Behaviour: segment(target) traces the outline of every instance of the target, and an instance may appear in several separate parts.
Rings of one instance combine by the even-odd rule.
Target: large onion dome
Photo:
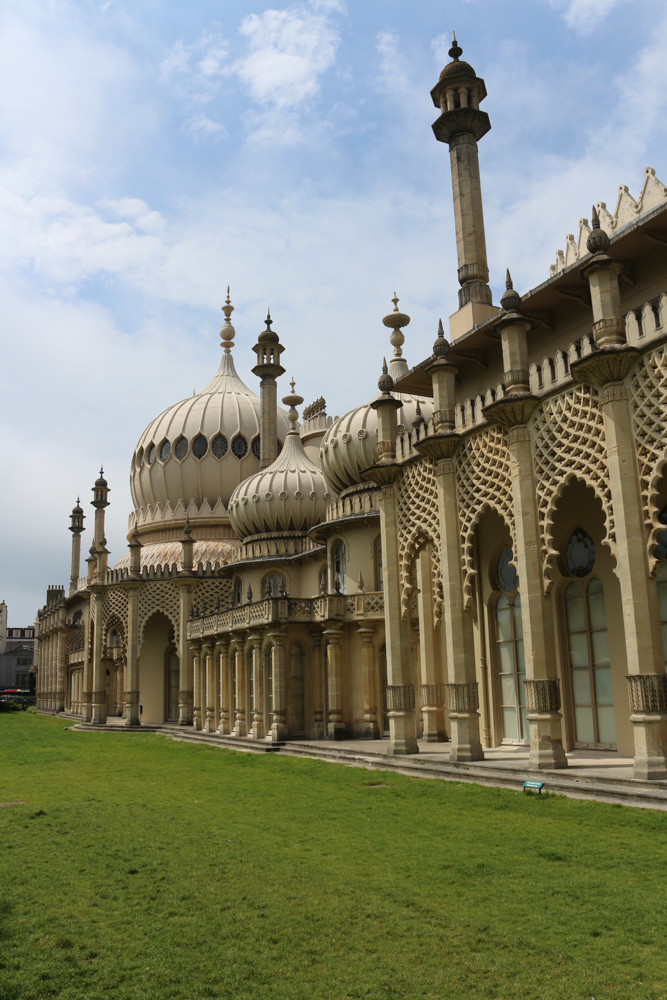
[[[179,537],[187,514],[198,539],[232,537],[227,511],[230,496],[237,485],[260,469],[260,398],[243,383],[237,373],[231,352],[235,331],[230,319],[232,308],[229,291],[223,309],[225,321],[220,332],[223,355],[216,375],[200,392],[169,407],[151,422],[141,436],[133,456],[130,481],[135,514],[130,530],[136,525],[144,543],[170,541]],[[289,428],[286,412],[278,409],[277,434],[280,446]],[[150,560],[150,553],[142,550],[142,562]]]
[[[327,430],[320,448],[320,463],[327,482],[334,491],[339,493],[348,488],[364,482],[360,471],[378,462],[377,438],[378,432],[377,413],[368,402],[337,418]],[[408,362],[402,355],[402,348],[405,338],[400,328],[409,325],[410,317],[398,310],[398,298],[394,292],[394,310],[382,319],[384,324],[392,330],[390,341],[394,348],[394,354],[389,367],[389,372],[394,382],[408,373]],[[402,405],[397,411],[398,431],[408,430],[420,419],[427,421],[433,416],[433,401],[426,398],[395,392],[394,396]]]
[[[240,538],[276,532],[304,532],[324,519],[327,503],[331,499],[322,471],[306,456],[297,427],[297,412],[295,407],[303,402],[303,398],[294,393],[294,381],[291,382],[292,393],[283,399],[283,403],[290,406],[289,416],[291,423],[283,448],[277,459],[267,468],[243,482],[233,491],[229,505],[229,514],[232,527]]]

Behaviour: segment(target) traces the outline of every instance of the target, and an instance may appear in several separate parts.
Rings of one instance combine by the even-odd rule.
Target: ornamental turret
[[[266,468],[276,459],[278,452],[277,429],[277,388],[276,379],[286,371],[279,362],[284,349],[276,332],[271,329],[272,322],[269,309],[267,314],[266,329],[259,334],[257,343],[253,349],[257,357],[257,364],[251,371],[261,379],[260,386],[260,469]]]
[[[95,515],[94,536],[93,543],[98,544],[104,539],[105,509],[109,505],[108,496],[110,490],[101,467],[100,474],[92,489],[94,497],[90,504],[95,508]]]
[[[453,192],[458,264],[459,296],[459,311],[450,318],[450,336],[455,339],[498,310],[492,305],[487,258],[477,142],[491,129],[488,113],[480,110],[479,105],[486,95],[485,83],[467,62],[460,60],[462,50],[453,34],[453,44],[449,51],[452,60],[442,71],[438,82],[431,92],[434,105],[442,112],[432,127],[437,140],[449,144]]]
[[[69,529],[72,533],[72,549],[71,564],[70,587],[70,594],[77,590],[80,568],[81,534],[85,529],[84,524],[85,516],[83,510],[80,505],[80,499],[77,497],[77,502],[70,516],[71,523]]]

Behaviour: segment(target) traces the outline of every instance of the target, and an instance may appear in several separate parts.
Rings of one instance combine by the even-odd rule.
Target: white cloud
[[[577,31],[583,34],[589,33],[601,23],[614,8],[628,0],[549,0],[552,6],[562,10],[566,23]]]
[[[379,57],[378,75],[375,81],[375,88],[383,93],[400,94],[413,94],[415,88],[410,82],[405,69],[406,64],[399,51],[399,40],[397,31],[384,30],[378,33],[376,40],[376,47]]]
[[[208,117],[205,113],[200,112],[191,116],[183,125],[182,130],[196,140],[212,138],[223,138],[226,134],[226,129],[222,124]]]
[[[329,15],[342,10],[341,4],[321,3],[314,5],[298,5],[279,10],[268,10],[259,15],[253,14],[243,19],[240,30],[247,43],[247,53],[233,64],[232,70],[241,80],[254,100],[261,105],[273,105],[280,108],[295,108],[318,95],[320,78],[334,63],[339,40],[339,34]]]

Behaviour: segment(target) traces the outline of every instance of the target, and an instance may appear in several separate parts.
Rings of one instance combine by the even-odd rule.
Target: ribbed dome
[[[212,509],[219,497],[227,507],[233,489],[259,469],[260,399],[241,380],[236,372],[232,356],[227,346],[217,373],[208,385],[198,393],[169,407],[150,423],[140,438],[133,457],[131,473],[131,491],[135,509],[169,505],[173,508],[179,500],[187,507],[192,499],[199,508],[206,500]],[[283,441],[289,426],[285,411],[278,409],[278,438]],[[191,521],[196,522],[196,515],[190,512]]]
[[[306,456],[298,431],[292,429],[286,436],[284,446],[279,456],[269,467],[245,481],[234,490],[229,503],[229,514],[232,527],[241,539],[256,534],[264,534],[279,531],[305,531],[324,519],[327,503],[331,498],[322,471]]]
[[[180,541],[166,541],[143,545],[140,552],[141,567],[176,566],[181,570],[182,546]],[[195,567],[201,564],[221,565],[227,563],[237,543],[219,540],[208,539],[203,541],[195,541],[193,548],[193,563]],[[125,553],[116,563],[114,569],[130,568],[130,553]]]

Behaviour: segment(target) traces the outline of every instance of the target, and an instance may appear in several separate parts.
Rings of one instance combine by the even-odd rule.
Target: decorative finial
[[[387,358],[383,358],[382,373],[378,382],[378,387],[383,394],[386,395],[390,393],[393,388],[394,383],[392,378],[389,374],[386,359]]]
[[[290,407],[288,414],[288,418],[291,424],[289,433],[298,433],[296,429],[296,423],[298,419],[298,413],[295,407],[302,404],[304,400],[301,396],[295,393],[295,381],[293,377],[290,383],[292,392],[282,399],[283,404]]]
[[[266,327],[258,336],[258,344],[273,343],[279,343],[279,338],[277,333],[271,329],[272,323],[270,309],[267,309],[267,316],[265,321]]]
[[[592,207],[591,224],[592,228],[587,240],[587,249],[591,254],[606,253],[610,245],[610,240],[608,235],[601,227],[599,215],[595,206]]]
[[[191,534],[191,528],[189,519],[189,515],[190,514],[186,515],[186,520],[184,528],[184,534],[188,537],[188,539]]]
[[[514,290],[509,268],[506,271],[506,290],[501,299],[501,305],[504,311],[517,311],[521,305],[521,297],[518,292]]]
[[[398,358],[402,357],[402,346],[405,340],[404,334],[402,333],[401,328],[407,326],[410,322],[410,317],[406,314],[399,311],[398,306],[399,299],[394,291],[394,295],[391,300],[394,305],[393,311],[383,318],[383,324],[393,330],[389,340],[394,348],[394,357]]]
[[[444,335],[442,320],[439,318],[437,336],[433,346],[433,353],[436,358],[441,359],[446,359],[450,350],[450,345]]]
[[[234,344],[235,330],[231,322],[231,314],[234,310],[234,306],[231,304],[230,295],[230,288],[228,284],[227,291],[227,296],[224,304],[221,308],[225,316],[225,320],[220,330],[221,344],[224,349],[224,353],[229,353]]]
[[[448,53],[453,60],[458,61],[462,53],[462,48],[458,44],[455,33],[453,30],[452,35],[452,46]]]

